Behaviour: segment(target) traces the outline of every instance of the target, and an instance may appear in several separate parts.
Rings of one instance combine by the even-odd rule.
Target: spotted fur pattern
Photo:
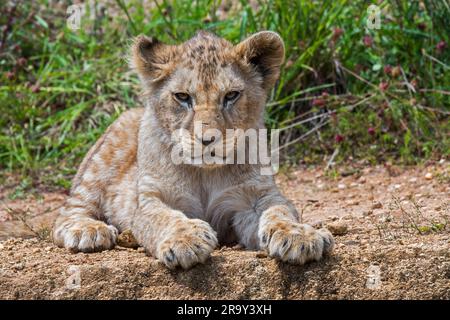
[[[263,113],[267,95],[278,77],[284,54],[284,44],[277,33],[265,31],[253,35],[236,45],[206,32],[200,32],[190,40],[180,45],[168,45],[144,36],[136,38],[132,47],[130,62],[142,81],[144,109],[133,109],[122,114],[90,150],[82,163],[74,180],[70,196],[55,223],[53,237],[56,244],[74,251],[90,252],[111,249],[115,244],[119,232],[130,229],[140,245],[170,268],[181,267],[188,268],[198,263],[203,263],[218,244],[239,243],[249,249],[266,250],[271,256],[290,263],[299,264],[319,259],[333,249],[333,238],[326,229],[317,230],[298,221],[298,215],[293,205],[281,195],[274,182],[273,177],[260,174],[260,166],[245,164],[205,165],[173,164],[170,155],[174,143],[170,134],[181,127],[193,134],[193,123],[200,120],[205,129],[214,128],[225,134],[226,129],[264,128]],[[183,108],[174,98],[175,92],[187,92],[192,98],[192,108]],[[224,94],[231,91],[240,91],[240,97],[230,109],[223,107]],[[200,143],[192,137],[191,144]]]

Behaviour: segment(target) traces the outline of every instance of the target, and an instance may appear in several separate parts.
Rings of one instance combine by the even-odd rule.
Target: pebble
[[[334,222],[332,223],[327,224],[327,225],[328,230],[334,235],[343,235],[347,233],[348,231],[348,226],[346,223],[342,222]]]
[[[2,244],[0,244],[0,250],[3,250],[4,249],[4,245]]]
[[[417,182],[417,178],[415,177],[413,177],[407,181],[411,182],[409,183],[413,183]]]
[[[233,250],[244,250],[245,248],[244,246],[240,244],[237,244],[235,245],[229,249]],[[225,248],[224,246],[223,248]]]
[[[12,267],[16,270],[20,270],[19,271],[24,269],[24,267],[25,267],[23,263],[18,263],[16,264]]]
[[[341,190],[346,188],[346,185],[344,184],[338,184],[338,189],[340,189]]]
[[[323,221],[321,220],[315,220],[313,221],[309,224],[315,228],[321,228],[323,225]]]
[[[354,240],[350,240],[343,243],[347,246],[359,245],[361,243],[359,242]]]
[[[432,173],[428,172],[427,174],[426,172],[425,179],[430,180],[433,178],[433,177]]]
[[[363,214],[362,215],[366,217],[367,216],[369,216],[373,214],[373,211],[371,210],[370,210],[363,212]]]
[[[268,256],[266,252],[262,251],[258,251],[256,254],[256,258],[261,258],[259,259],[263,258],[267,258]]]
[[[358,205],[361,203],[357,200],[352,200],[347,203],[350,205]]]
[[[138,249],[137,247],[137,252],[143,253],[147,252],[146,251],[144,247],[139,247]]]
[[[377,201],[378,202],[374,202],[372,206],[372,209],[379,209],[383,208],[383,206],[381,202]]]

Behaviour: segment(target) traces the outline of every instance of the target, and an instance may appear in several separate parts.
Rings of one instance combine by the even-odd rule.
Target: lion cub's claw
[[[183,269],[187,269],[199,263],[204,263],[218,244],[216,233],[209,224],[204,221],[197,219],[191,219],[178,222],[174,229],[158,246],[156,254],[158,259],[164,263],[168,268],[173,269],[180,265]]]
[[[334,240],[330,232],[325,228],[317,230],[308,225],[291,222],[285,222],[261,227],[259,231],[259,236],[261,248],[266,250],[270,256],[289,263],[301,265],[310,261],[317,261],[321,259],[323,255],[330,253],[333,249],[334,245]]]
[[[113,226],[100,221],[88,218],[79,220],[68,218],[67,220],[59,224],[58,228],[54,232],[54,240],[57,245],[68,249],[73,252],[94,252],[112,249],[115,245],[118,234],[118,230]]]

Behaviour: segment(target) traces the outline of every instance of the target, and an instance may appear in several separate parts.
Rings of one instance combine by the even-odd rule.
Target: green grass
[[[450,72],[450,7],[446,1],[430,0],[421,2],[401,0],[379,2],[382,21],[380,30],[367,30],[366,25],[368,1],[279,1],[210,1],[114,1],[100,2],[108,11],[96,10],[96,19],[90,19],[91,12],[88,7],[80,30],[72,31],[66,27],[66,6],[56,6],[42,0],[34,2],[21,2],[12,13],[13,4],[1,7],[0,28],[0,168],[3,172],[14,171],[37,181],[67,186],[67,178],[73,174],[81,158],[109,124],[125,109],[140,106],[138,98],[139,86],[136,76],[129,72],[125,58],[131,37],[143,33],[174,44],[187,39],[199,29],[210,30],[236,43],[254,32],[265,29],[278,31],[285,41],[287,50],[286,59],[278,85],[273,91],[267,108],[266,123],[273,128],[284,128],[281,141],[285,163],[319,163],[339,149],[335,160],[366,159],[373,163],[385,161],[415,163],[428,159],[449,156]],[[216,14],[219,8],[226,15]]]

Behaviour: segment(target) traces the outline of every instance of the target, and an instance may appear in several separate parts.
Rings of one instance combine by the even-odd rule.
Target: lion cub
[[[317,230],[298,221],[298,215],[293,205],[281,195],[274,182],[273,176],[260,174],[260,164],[236,164],[174,163],[172,154],[176,141],[172,134],[179,129],[185,129],[184,148],[227,143],[226,129],[264,129],[263,114],[267,95],[277,79],[284,56],[284,44],[279,35],[268,31],[259,32],[236,45],[209,33],[201,31],[188,41],[179,45],[168,45],[144,36],[137,37],[132,47],[131,64],[140,77],[144,91],[145,109],[133,109],[122,114],[90,150],[82,163],[74,180],[70,196],[55,223],[53,233],[54,242],[73,251],[91,252],[114,248],[118,232],[130,229],[140,245],[170,268],[188,268],[205,261],[218,244],[238,243],[251,250],[265,249],[270,256],[296,265],[319,259],[333,249],[334,240],[327,229]],[[222,139],[210,139],[194,134],[194,123],[202,123],[202,130],[214,129],[223,134]]]

